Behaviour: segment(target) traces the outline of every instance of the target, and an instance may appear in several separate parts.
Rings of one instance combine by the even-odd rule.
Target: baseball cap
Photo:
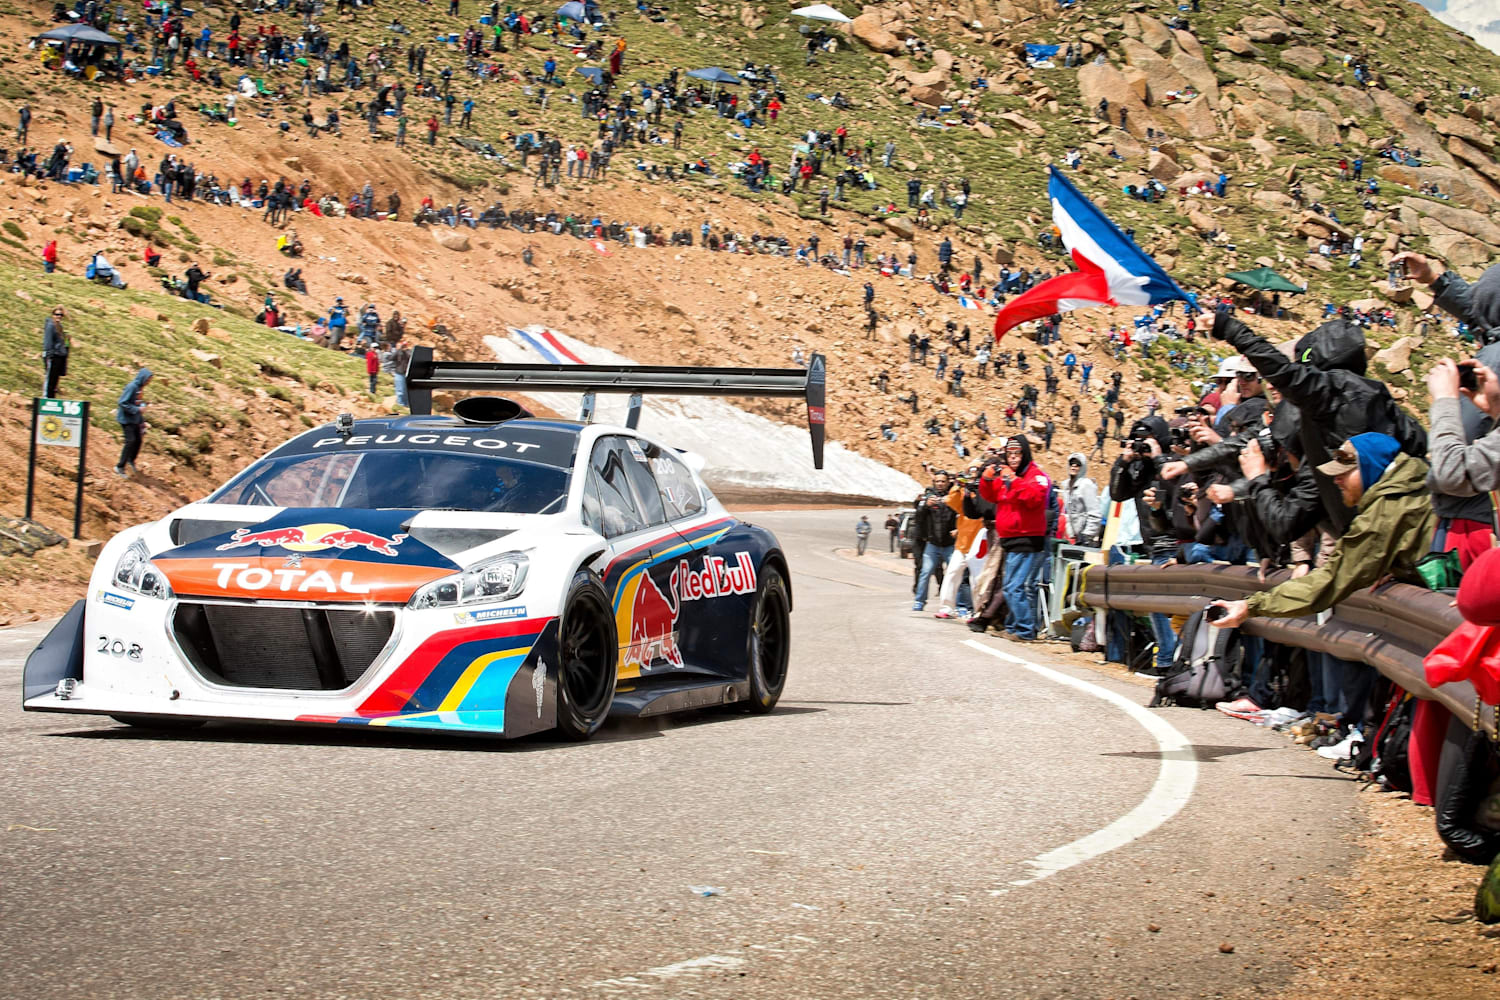
[[[1214,377],[1217,379],[1228,379],[1232,380],[1236,375],[1243,360],[1242,356],[1233,356],[1222,361]]]
[[[1359,467],[1358,456],[1351,441],[1345,441],[1330,460],[1317,466],[1317,471],[1325,475],[1333,477],[1345,474]]]

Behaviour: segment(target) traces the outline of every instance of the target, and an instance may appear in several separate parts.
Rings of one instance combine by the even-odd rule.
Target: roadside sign
[[[72,400],[42,399],[39,402],[36,438],[38,444],[45,445],[80,448],[83,438],[83,417],[85,402]]]
[[[32,428],[26,487],[25,518],[32,519],[38,445],[72,448],[77,450],[74,491],[73,538],[80,538],[82,505],[90,404],[86,401],[34,398]]]

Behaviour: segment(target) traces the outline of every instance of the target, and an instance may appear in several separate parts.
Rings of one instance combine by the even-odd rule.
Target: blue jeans
[[[940,546],[929,542],[925,547],[912,610],[920,610],[924,608],[928,593],[929,581],[939,566],[946,566],[953,554],[954,545]]]
[[[1018,638],[1033,639],[1038,635],[1035,615],[1036,575],[1045,559],[1045,552],[1028,552],[1006,551],[1002,588],[1006,601],[1005,628]]]
[[[406,387],[406,375],[401,373],[395,373],[393,377],[396,399],[398,404],[404,406],[409,406]]]
[[[1171,666],[1177,647],[1177,637],[1173,629],[1169,615],[1153,613],[1150,617],[1151,626],[1156,645],[1155,662],[1158,669],[1165,670]],[[1168,564],[1174,560],[1173,553],[1165,553],[1152,556],[1152,565],[1158,566]]]

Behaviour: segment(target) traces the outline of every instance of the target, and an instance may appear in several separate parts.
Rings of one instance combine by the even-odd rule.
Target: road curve
[[[1209,712],[1175,709],[1138,718],[1150,691],[1049,657],[1055,646],[979,640],[961,626],[908,612],[910,582],[884,557],[851,558],[852,513],[775,512],[752,518],[778,531],[791,559],[795,604],[792,672],[779,710],[766,718],[714,713],[609,727],[591,744],[415,739],[396,733],[216,726],[178,737],[141,733],[101,720],[19,712],[20,667],[41,626],[0,632],[0,768],[0,960],[7,996],[30,998],[397,997],[1023,997],[1230,996],[1283,983],[1293,957],[1274,915],[1290,896],[1312,898],[1351,858],[1352,788],[1312,755],[1287,749],[1285,739]]]

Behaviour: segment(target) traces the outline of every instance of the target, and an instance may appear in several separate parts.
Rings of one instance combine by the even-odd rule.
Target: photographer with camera
[[[1431,398],[1429,454],[1431,465],[1428,485],[1435,491],[1455,497],[1480,497],[1500,487],[1500,379],[1490,367],[1475,359],[1460,362],[1442,359],[1428,372],[1427,381]],[[1449,539],[1460,536],[1457,544],[1463,568],[1491,546],[1494,534],[1489,521],[1453,518],[1448,525]],[[1461,406],[1465,399],[1485,417],[1489,431],[1471,444]]]
[[[1107,555],[1110,565],[1123,564],[1129,555],[1148,558],[1153,565],[1163,565],[1174,560],[1178,552],[1179,534],[1173,523],[1179,514],[1188,514],[1195,505],[1191,495],[1197,490],[1196,484],[1189,483],[1186,490],[1181,479],[1163,479],[1161,474],[1172,445],[1172,436],[1165,420],[1160,417],[1146,417],[1133,422],[1122,453],[1110,471],[1109,499],[1131,505],[1139,528],[1139,544],[1116,545]],[[1163,672],[1170,667],[1178,643],[1168,615],[1152,614],[1149,619],[1156,642],[1156,667]]]
[[[933,473],[932,484],[915,502],[914,526],[913,535],[915,542],[914,555],[918,568],[912,611],[924,611],[930,579],[936,573],[941,587],[943,573],[952,557],[957,523],[957,512],[948,504],[948,498],[953,489],[949,475],[941,470]]]

